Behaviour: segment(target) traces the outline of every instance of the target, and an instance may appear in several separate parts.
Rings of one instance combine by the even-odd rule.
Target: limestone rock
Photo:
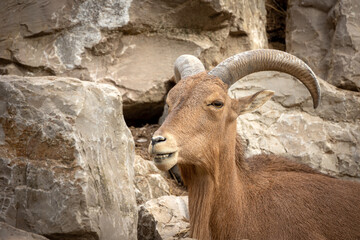
[[[289,0],[286,41],[287,45],[287,51],[296,55],[306,61],[316,74],[330,83],[338,87],[350,90],[360,91],[360,33],[358,29],[360,28],[360,3],[356,0],[342,0],[338,1],[332,0],[327,1],[309,0]]]
[[[307,164],[314,168],[335,176],[345,177],[360,178],[360,94],[337,89],[331,85],[320,79],[322,95],[320,106],[315,111],[312,107],[311,97],[306,88],[298,81],[286,74],[271,72],[263,72],[250,75],[241,82],[236,83],[229,91],[231,95],[238,97],[251,94],[263,89],[275,90],[274,98],[254,112],[243,115],[238,118],[238,132],[247,145],[246,156],[263,153],[272,153],[286,156]]]
[[[131,5],[129,24],[123,28],[128,33],[140,35],[130,35],[132,46],[140,46],[139,54],[130,55],[134,60],[134,72],[131,76],[124,72],[124,77],[119,77],[125,86],[133,85],[134,87],[123,88],[127,91],[128,96],[124,97],[124,110],[127,115],[134,116],[128,120],[136,119],[140,114],[151,117],[149,112],[158,117],[161,115],[165,95],[171,86],[171,82],[167,84],[173,75],[173,64],[175,59],[182,54],[192,54],[202,59],[206,67],[210,68],[217,64],[223,59],[235,53],[250,49],[267,47],[267,41],[265,29],[266,15],[264,0],[256,0],[240,2],[235,0],[219,1],[197,1],[181,2],[152,0],[148,1],[135,0]],[[144,88],[149,84],[153,86],[157,85],[150,90],[134,92]],[[142,77],[137,69],[144,69]],[[151,57],[147,56],[148,52],[152,52]],[[124,66],[124,70],[128,71],[128,67]],[[139,80],[134,81],[138,74]],[[150,100],[151,96],[155,100]]]
[[[170,190],[169,186],[167,182],[161,173],[159,169],[158,170],[152,161],[145,160],[139,156],[135,155],[134,167],[135,177],[135,184],[137,192],[137,203],[144,203],[151,199],[156,198],[170,194]]]
[[[169,81],[173,75],[173,70],[172,63],[174,63],[177,57],[184,53],[188,53],[197,55],[201,51],[199,46],[189,41],[177,40],[159,36],[125,36],[122,38],[123,48],[123,52],[116,65],[108,67],[109,72],[113,75],[106,78],[111,78],[120,89],[123,95],[123,99],[125,103],[124,110],[128,116],[126,120],[131,123],[139,119],[139,115],[143,117],[145,121],[154,118],[163,106],[164,97],[170,88]]]
[[[180,232],[185,230],[189,227],[188,196],[175,197],[177,196],[164,196],[159,198],[150,200],[143,205],[139,206],[139,214],[138,237],[139,240],[144,240],[157,239],[163,240],[182,239],[175,236]]]
[[[36,234],[27,232],[13,227],[3,222],[0,222],[0,239],[5,240],[46,240],[48,239],[44,237]]]
[[[116,88],[110,85],[85,82],[70,78],[47,77],[27,78],[12,76],[1,76],[0,81],[0,186],[0,220],[24,230],[59,239],[136,239],[137,208],[135,199],[133,163],[134,143],[129,130],[123,121],[121,95]]]
[[[119,0],[99,1],[95,0],[53,1],[40,0],[22,2],[0,1],[0,73],[5,74],[15,74],[23,76],[39,76],[50,75],[75,77],[83,80],[99,82],[110,82],[118,87],[123,94],[124,113],[129,124],[139,120],[140,115],[143,122],[148,122],[161,115],[164,97],[170,87],[174,61],[181,54],[192,54],[200,57],[209,69],[225,58],[235,53],[250,49],[267,47],[265,25],[266,19],[265,0],[254,0],[248,1],[226,0],[204,1],[200,0],[190,1],[152,0],[148,1],[136,0]]]

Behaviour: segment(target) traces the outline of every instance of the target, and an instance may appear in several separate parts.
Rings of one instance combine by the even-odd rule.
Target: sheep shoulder
[[[257,155],[243,160],[241,173],[247,175],[242,179],[247,179],[243,202],[245,207],[242,214],[247,221],[242,222],[248,234],[258,234],[259,239],[265,237],[269,239],[273,237],[281,236],[288,239],[295,239],[299,236],[310,239],[316,239],[318,234],[329,239],[350,239],[354,237],[360,238],[360,203],[358,200],[360,197],[360,184],[357,182],[339,179],[321,173],[304,164],[301,164],[283,157],[272,155]],[[282,236],[283,232],[287,234]]]

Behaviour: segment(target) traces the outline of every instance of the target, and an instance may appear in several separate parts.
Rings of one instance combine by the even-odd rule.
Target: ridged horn
[[[205,69],[201,61],[196,57],[192,55],[181,55],[176,59],[174,68],[175,78],[176,83],[182,79],[196,74],[205,71]]]
[[[319,105],[321,96],[319,84],[314,73],[307,64],[295,56],[282,51],[269,49],[261,49],[257,50],[254,50],[243,52],[228,58],[222,62],[209,72],[209,74],[218,77],[230,86],[242,78],[252,73],[263,71],[278,71],[287,73],[295,77],[305,85],[309,91],[313,99],[313,104],[315,109]]]

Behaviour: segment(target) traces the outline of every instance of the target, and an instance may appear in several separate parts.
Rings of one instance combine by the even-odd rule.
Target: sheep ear
[[[239,115],[254,111],[256,109],[260,107],[270,99],[274,94],[274,92],[269,90],[262,90],[252,95],[233,100],[233,107],[234,109],[237,113]]]

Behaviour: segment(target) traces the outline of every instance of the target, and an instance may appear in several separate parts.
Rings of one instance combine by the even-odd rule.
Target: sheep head
[[[298,78],[308,89],[313,97],[314,107],[318,106],[320,98],[320,89],[315,76],[309,67],[299,59],[289,54],[274,50],[255,50],[239,54],[229,58],[208,73],[204,72],[204,67],[197,58],[187,55],[180,56],[175,63],[175,78],[177,83],[167,96],[168,115],[161,127],[155,132],[149,147],[149,151],[157,167],[162,170],[168,170],[176,164],[194,165],[206,171],[212,171],[212,163],[208,160],[220,155],[220,150],[226,149],[229,145],[234,147],[236,136],[236,118],[240,115],[252,111],[262,105],[274,95],[272,91],[264,90],[249,96],[236,99],[230,98],[227,93],[228,87],[239,79],[251,73],[260,71],[275,70],[288,73]]]

